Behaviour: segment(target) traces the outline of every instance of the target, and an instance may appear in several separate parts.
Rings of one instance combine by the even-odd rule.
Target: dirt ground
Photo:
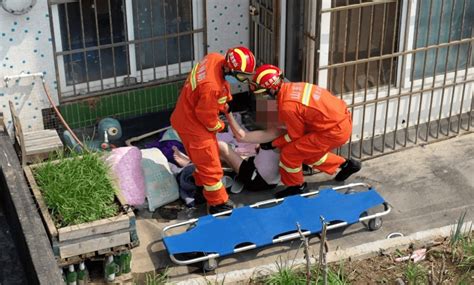
[[[388,253],[381,252],[378,256],[366,259],[353,261],[349,260],[334,264],[329,264],[328,284],[396,284],[400,285],[405,284],[474,284],[474,257],[472,256],[474,249],[471,238],[467,249],[461,250],[461,246],[454,247],[456,253],[453,257],[453,249],[447,239],[439,240],[431,245],[420,248],[409,247],[408,249],[398,250]],[[290,274],[282,271],[271,276],[255,277],[249,284],[306,284],[305,267],[300,267],[292,269],[297,271],[296,275],[289,277]],[[421,261],[406,260],[400,261],[399,258],[413,256],[414,250],[426,249],[425,257]],[[311,270],[311,284],[323,284],[321,275],[323,271]],[[470,267],[460,267],[460,256],[464,261],[469,260]],[[318,282],[314,281],[319,275]]]
[[[426,258],[420,262],[406,261],[399,262],[395,261],[395,258],[410,255],[414,250],[397,251],[389,254],[382,254],[379,256],[365,260],[349,262],[344,269],[348,283],[355,284],[395,284],[404,284],[397,280],[401,280],[408,284],[474,284],[474,272],[469,273],[459,267],[457,262],[453,262],[448,243],[445,242],[441,244],[427,249]],[[336,269],[339,266],[335,265]]]

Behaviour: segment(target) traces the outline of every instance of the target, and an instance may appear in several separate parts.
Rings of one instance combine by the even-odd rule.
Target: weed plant
[[[427,273],[426,269],[422,266],[418,264],[416,264],[410,261],[408,263],[404,273],[405,279],[407,280],[408,284],[414,284],[412,285],[419,284],[426,284],[427,282]]]
[[[66,159],[62,153],[46,162],[34,170],[34,175],[37,183],[40,188],[47,206],[57,227],[63,227],[97,220],[110,217],[116,215],[118,210],[118,206],[115,202],[115,192],[109,177],[108,167],[98,154],[88,153],[84,153],[80,156],[75,154]]]

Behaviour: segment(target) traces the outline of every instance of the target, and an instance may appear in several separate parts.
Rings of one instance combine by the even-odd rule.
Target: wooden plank
[[[28,132],[24,133],[24,136],[25,140],[29,139],[31,140],[40,138],[59,137],[56,131],[54,130],[40,130],[38,131]]]
[[[49,213],[49,211],[44,200],[40,190],[34,178],[34,176],[29,166],[24,166],[23,169],[26,177],[30,185],[31,189],[40,209],[41,214],[47,226],[48,234],[49,232],[50,236],[57,237],[58,233],[57,229]]]
[[[54,146],[61,145],[61,142],[59,138],[55,137],[50,137],[48,138],[39,138],[32,140],[25,140],[25,147],[29,148],[33,148],[39,146],[45,148],[51,147]]]
[[[25,138],[25,146],[33,146],[42,144],[47,143],[52,143],[56,145],[61,143],[61,142],[60,138],[56,136],[57,137],[43,137],[35,138],[29,139],[31,138]]]
[[[76,239],[84,237],[90,237],[94,235],[108,233],[119,230],[124,229],[128,229],[130,225],[129,218],[127,215],[120,214],[122,215],[109,218],[82,224],[70,226],[58,229],[59,239],[60,242]]]
[[[60,246],[60,257],[65,258],[73,256],[80,255],[87,252],[98,251],[103,249],[110,248],[116,246],[128,244],[130,243],[130,233],[127,231],[122,231],[122,232],[107,234],[100,236],[94,237],[93,239],[87,238],[83,238],[71,243],[65,242],[65,244]]]
[[[29,149],[27,152],[27,155],[34,155],[53,152],[57,150],[61,150],[62,149],[62,145],[58,145],[54,146],[51,146],[47,148],[39,146],[33,149]]]

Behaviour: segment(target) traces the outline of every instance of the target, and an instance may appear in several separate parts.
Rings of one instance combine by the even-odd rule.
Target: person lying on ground
[[[257,155],[244,159],[232,149],[230,145],[224,142],[220,141],[218,143],[220,156],[222,160],[232,168],[238,174],[237,178],[244,184],[244,188],[251,191],[269,190],[275,188],[280,181],[279,169],[278,165],[280,157],[279,150],[275,149],[267,149],[260,147],[257,148]],[[231,130],[238,142],[264,144],[262,143],[270,142],[281,135],[284,131],[274,127],[264,130],[259,130],[247,132],[237,122],[231,112],[225,112],[226,117]]]
[[[219,152],[221,160],[225,162],[238,175],[238,179],[244,184],[244,188],[251,191],[267,190],[275,188],[280,181],[279,169],[278,164],[280,157],[278,149],[265,149],[258,147],[256,156],[251,157],[244,159],[228,144],[222,141],[218,141]],[[267,130],[260,130],[248,132],[241,127],[235,119],[232,113],[227,113],[226,116],[230,127],[234,135],[239,142],[251,143],[268,142],[273,140],[281,135],[282,131],[276,128],[271,128]],[[174,159],[182,168],[191,163],[189,158],[174,146]]]

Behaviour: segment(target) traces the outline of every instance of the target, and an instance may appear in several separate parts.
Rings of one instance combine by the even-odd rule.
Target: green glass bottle
[[[88,281],[88,272],[83,261],[79,265],[79,269],[77,275],[78,285],[86,285]]]
[[[116,280],[115,279],[116,274],[118,271],[118,266],[114,261],[114,256],[112,255],[107,257],[106,262],[104,268],[105,278],[108,282]]]
[[[70,285],[77,285],[77,273],[75,272],[74,265],[69,265],[69,269],[66,276],[67,284]]]

